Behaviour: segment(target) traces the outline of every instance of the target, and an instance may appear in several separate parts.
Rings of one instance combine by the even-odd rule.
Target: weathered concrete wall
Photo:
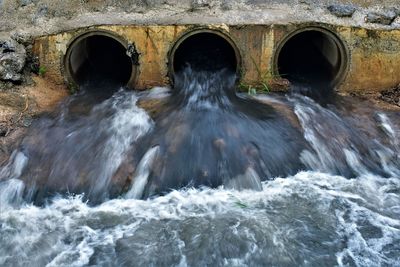
[[[301,28],[312,26],[322,27],[336,34],[341,39],[348,51],[348,66],[344,78],[338,86],[338,90],[343,92],[366,91],[378,91],[393,87],[400,83],[400,29],[384,30],[370,30],[362,28],[321,24],[307,23],[303,24],[267,25],[242,25],[238,26],[218,25],[199,26],[193,25],[141,26],[125,26],[113,25],[97,26],[36,38],[33,51],[39,56],[41,65],[47,68],[47,77],[58,83],[63,83],[65,79],[64,60],[66,52],[70,44],[75,38],[88,31],[99,30],[105,30],[119,36],[128,43],[134,43],[140,55],[139,60],[140,65],[135,88],[142,89],[169,84],[168,61],[169,52],[182,35],[192,30],[204,27],[220,31],[231,37],[241,54],[241,84],[257,85],[263,82],[264,77],[271,76],[276,68],[274,61],[277,48],[287,35]]]
[[[400,83],[400,30],[384,31],[376,31],[359,28],[355,29],[350,29],[341,28],[340,33],[350,48],[350,66],[348,75],[341,88],[347,91],[380,91],[383,89],[394,87]]]
[[[349,66],[346,76],[339,89],[343,91],[353,91],[380,90],[399,84],[399,49],[400,11],[399,0],[384,0],[380,1],[366,0],[130,0],[126,1],[118,0],[99,1],[95,0],[0,0],[0,29],[22,44],[28,44],[34,39],[34,53],[39,56],[41,65],[48,69],[46,76],[58,83],[65,80],[64,57],[71,40],[88,30],[102,29],[116,34],[128,43],[133,41],[141,54],[139,71],[136,87],[145,88],[168,83],[168,52],[182,34],[196,27],[218,28],[233,39],[241,53],[242,59],[241,73],[242,83],[252,85],[260,83],[261,78],[275,70],[274,61],[276,50],[282,40],[293,31],[307,25],[320,25],[337,34],[345,44],[349,53]],[[332,13],[328,6],[345,4],[354,8],[354,13],[345,17]],[[388,23],[372,23],[366,18],[373,13],[390,17]]]
[[[358,27],[338,26],[325,24],[321,26],[337,34],[348,50],[348,68],[345,74],[344,80],[338,85],[338,90],[344,92],[351,92],[362,91],[366,92],[381,91],[389,88],[394,87],[400,83],[400,29],[386,30],[367,29]],[[275,31],[275,46],[286,34],[306,25],[288,25],[286,26],[280,26],[281,29]]]
[[[399,0],[384,0],[380,1],[370,0],[123,0],[108,0],[104,1],[94,0],[0,0],[0,31],[16,31],[20,34],[41,35],[95,25],[104,24],[114,25],[119,24],[151,25],[174,24],[218,24],[222,23],[229,24],[276,24],[290,22],[312,21],[348,25],[358,25],[364,27],[381,27],[377,25],[365,23],[365,16],[372,11],[399,10]],[[344,19],[333,16],[326,8],[332,4],[345,4],[354,6],[356,11],[353,17]],[[400,26],[400,22],[395,22],[393,26]]]

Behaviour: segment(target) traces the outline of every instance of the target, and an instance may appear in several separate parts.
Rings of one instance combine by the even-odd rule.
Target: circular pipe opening
[[[205,29],[192,31],[186,34],[177,41],[171,51],[169,60],[170,64],[170,73],[173,79],[173,75],[181,71],[187,66],[189,66],[195,70],[216,71],[224,68],[232,71],[238,73],[240,62],[240,54],[234,42],[226,35],[221,32]]]
[[[78,37],[72,42],[67,52],[65,60],[65,67],[67,74],[67,78],[79,85],[83,85],[89,83],[107,82],[120,86],[127,86],[132,87],[134,82],[135,74],[135,66],[133,66],[131,58],[127,54],[127,44],[119,38],[107,32],[96,31],[87,33]]]
[[[280,76],[287,79],[294,84],[313,85],[327,85],[331,87],[337,86],[343,79],[347,69],[348,54],[346,48],[341,40],[336,35],[329,31],[321,28],[306,28],[297,31],[289,35],[281,44],[278,48],[277,55],[275,62],[275,68]]]

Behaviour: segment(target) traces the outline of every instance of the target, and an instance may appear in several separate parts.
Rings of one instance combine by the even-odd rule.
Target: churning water
[[[226,72],[192,72],[189,68],[176,77],[175,89],[156,88],[149,92],[138,93],[121,89],[110,96],[104,95],[95,101],[91,91],[74,96],[64,103],[57,114],[50,114],[37,120],[17,151],[11,156],[8,164],[0,169],[0,266],[395,266],[400,266],[400,147],[399,114],[380,111],[361,101],[337,96],[321,104],[301,94],[251,96],[236,94],[234,90],[235,76]]]

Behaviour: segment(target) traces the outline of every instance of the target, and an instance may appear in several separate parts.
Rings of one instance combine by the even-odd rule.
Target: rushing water
[[[13,153],[7,165],[0,168],[0,266],[336,266],[400,266],[400,150],[399,113],[381,111],[359,100],[334,96],[322,103],[300,94],[252,96],[236,94],[234,90],[235,76],[225,72],[193,72],[189,68],[176,77],[175,89],[156,88],[148,92],[139,93],[120,89],[111,94],[86,91],[67,100],[57,113],[46,115],[36,121],[18,150]]]

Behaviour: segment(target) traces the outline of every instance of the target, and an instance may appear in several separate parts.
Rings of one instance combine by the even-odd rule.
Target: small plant
[[[39,76],[44,77],[47,71],[47,68],[44,66],[40,66],[38,70],[38,74]]]
[[[251,87],[250,85],[248,88],[248,94],[251,95],[256,95],[257,93],[257,92],[256,88]]]
[[[257,71],[259,83],[255,86],[257,88],[257,92],[267,94],[278,89],[277,87],[281,86],[285,86],[285,84],[281,85],[281,81],[286,79],[282,79],[283,74],[274,74],[272,70],[264,71],[262,71],[259,65],[253,57],[251,57],[252,60],[255,67],[256,73]]]
[[[71,95],[76,93],[78,91],[78,87],[77,85],[73,83],[69,83],[68,86],[69,91]]]
[[[270,93],[270,90],[267,83],[263,82],[262,85],[262,92],[266,94]]]

